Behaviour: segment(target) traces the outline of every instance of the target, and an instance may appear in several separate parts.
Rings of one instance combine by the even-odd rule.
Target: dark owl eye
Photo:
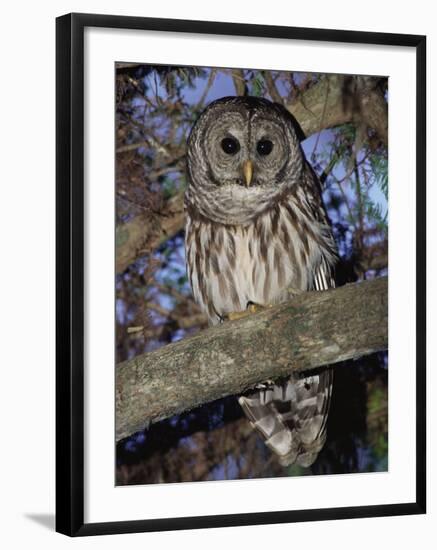
[[[273,148],[273,144],[272,141],[268,140],[260,140],[257,144],[257,151],[259,155],[265,156],[270,154]]]
[[[229,137],[222,139],[221,144],[222,149],[225,153],[230,155],[234,155],[238,152],[240,148],[240,144],[239,143],[236,139]]]

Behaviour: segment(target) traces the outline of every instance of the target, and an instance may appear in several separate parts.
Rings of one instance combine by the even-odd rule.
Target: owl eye
[[[273,144],[272,141],[268,140],[260,140],[257,144],[257,151],[259,155],[265,156],[270,154],[273,148]]]
[[[240,144],[239,143],[236,139],[229,137],[222,139],[221,144],[221,146],[224,152],[229,155],[234,155],[238,152],[240,148]]]

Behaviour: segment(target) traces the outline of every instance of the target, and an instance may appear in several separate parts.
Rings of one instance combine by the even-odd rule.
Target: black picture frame
[[[424,36],[257,25],[88,14],[68,14],[56,19],[56,121],[57,143],[56,149],[57,211],[56,261],[57,277],[56,300],[56,395],[56,530],[70,536],[77,536],[264,524],[416,514],[426,513],[426,407],[425,403],[426,385],[425,372],[426,294],[425,187],[426,165],[426,40]],[[84,268],[84,31],[85,27],[97,27],[221,35],[368,44],[415,48],[417,64],[416,85],[416,163],[417,230],[416,297],[416,381],[416,498],[414,502],[382,505],[189,517],[98,523],[84,523]]]

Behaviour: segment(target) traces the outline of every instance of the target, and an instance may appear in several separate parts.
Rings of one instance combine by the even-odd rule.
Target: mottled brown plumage
[[[263,99],[247,97],[231,97],[212,102],[200,116],[189,137],[187,160],[189,183],[186,193],[186,253],[188,273],[194,297],[213,325],[219,323],[230,313],[244,311],[250,303],[265,305],[278,303],[288,298],[290,291],[323,290],[333,286],[332,268],[336,259],[336,247],[323,205],[319,181],[304,157],[292,118],[284,108]],[[266,443],[279,457],[283,464],[299,463],[306,466],[314,462],[326,438],[326,424],[332,387],[332,370],[328,369],[311,376],[295,377],[259,388],[239,398],[240,403],[253,426],[262,434]]]

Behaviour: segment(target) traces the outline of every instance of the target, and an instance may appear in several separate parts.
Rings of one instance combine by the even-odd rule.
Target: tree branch
[[[263,75],[265,83],[266,83],[267,89],[272,100],[273,101],[282,105],[283,105],[283,100],[279,92],[273,79],[272,74],[270,71],[263,71]]]
[[[324,129],[344,124],[351,121],[351,113],[349,109],[345,109],[342,98],[342,77],[337,75],[332,75],[321,79],[318,83],[313,85],[304,92],[293,102],[286,105],[286,107],[299,123],[306,137],[312,136],[311,135]]]
[[[243,70],[239,69],[232,69],[231,74],[236,92],[236,95],[241,96],[247,95],[246,94],[246,85]]]
[[[316,84],[310,87],[293,102],[286,105],[291,114],[297,119],[306,137],[322,130],[348,123],[359,121],[374,129],[386,147],[388,139],[388,113],[387,104],[381,91],[377,88],[375,78],[369,77],[358,85],[357,79],[352,79],[351,89],[345,85],[345,78],[340,75],[330,75],[323,78]]]
[[[386,349],[388,339],[387,278],[381,278],[322,292],[304,293],[285,303],[238,321],[226,322],[219,326],[205,330],[194,336],[119,364],[116,373],[116,436],[119,440],[143,428],[147,422],[154,422],[225,396],[238,394],[263,381],[343,361]]]
[[[134,261],[139,257],[154,250],[165,241],[173,236],[183,227],[184,221],[183,194],[179,193],[170,199],[159,216],[159,220],[153,219],[158,216],[148,215],[141,215],[136,217],[132,220],[123,224],[119,224],[116,229],[116,273],[121,273]]]

